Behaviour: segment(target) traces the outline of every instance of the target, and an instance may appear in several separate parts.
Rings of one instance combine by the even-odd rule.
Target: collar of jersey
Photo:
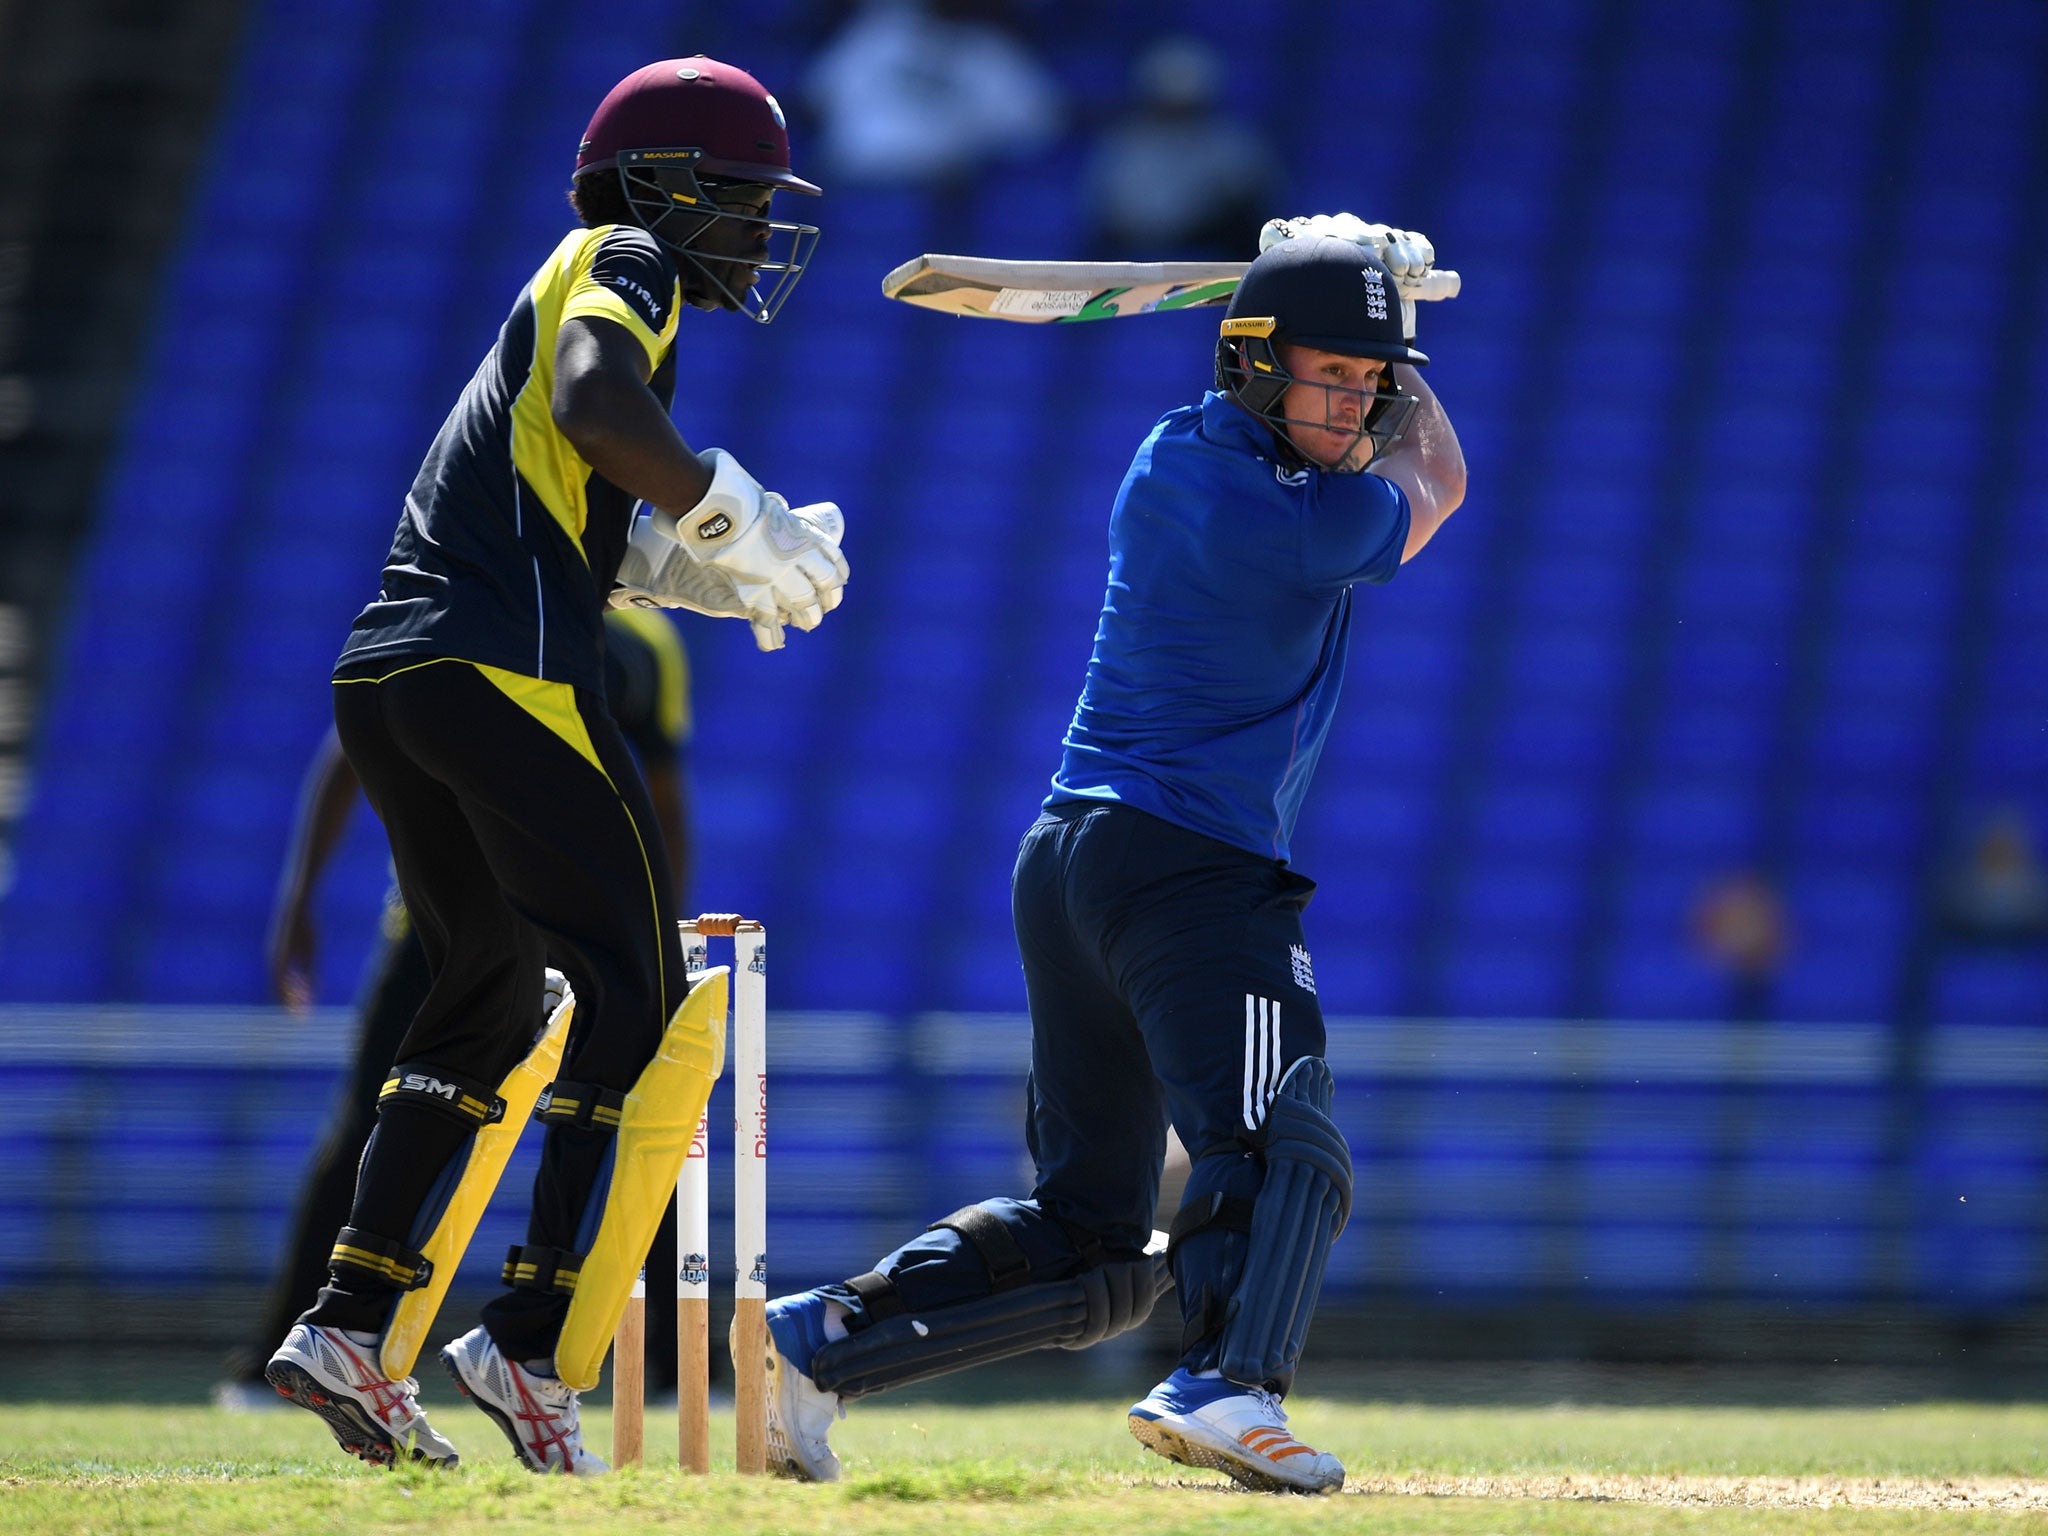
[[[1275,461],[1270,429],[1222,392],[1211,390],[1204,395],[1201,407],[1203,438],[1219,446],[1241,448],[1262,460]]]

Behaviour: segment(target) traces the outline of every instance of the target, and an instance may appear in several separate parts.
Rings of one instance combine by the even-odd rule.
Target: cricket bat
[[[1249,262],[1181,262],[1141,263],[997,259],[926,253],[892,270],[882,282],[885,297],[954,315],[1036,323],[1065,323],[1226,304]],[[1432,300],[1455,298],[1461,286],[1457,272],[1437,270],[1417,285],[1397,288],[1403,299]]]

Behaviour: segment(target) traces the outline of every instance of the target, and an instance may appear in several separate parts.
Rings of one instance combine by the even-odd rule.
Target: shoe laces
[[[1265,1411],[1271,1415],[1275,1423],[1282,1425],[1288,1424],[1288,1417],[1279,1395],[1270,1390],[1260,1387],[1248,1388],[1248,1395],[1254,1398]]]
[[[528,1391],[551,1411],[559,1415],[565,1415],[572,1423],[578,1419],[578,1392],[557,1377],[540,1376],[526,1371]]]

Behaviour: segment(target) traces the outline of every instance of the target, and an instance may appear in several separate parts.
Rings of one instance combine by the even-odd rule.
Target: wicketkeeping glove
[[[722,450],[710,450],[705,459],[715,467],[712,492],[680,519],[658,509],[645,509],[636,520],[609,599],[610,606],[683,607],[711,616],[748,619],[763,652],[782,648],[786,623],[809,631],[840,601],[848,567],[838,547],[845,523],[837,504],[826,502],[791,509],[780,495],[763,491]],[[726,508],[732,500],[745,500],[745,487],[752,487],[751,521],[743,528]],[[757,564],[736,571],[732,564],[756,558],[763,548],[774,553],[764,575]],[[735,560],[719,559],[738,550]]]
[[[808,631],[839,603],[848,568],[836,542],[817,521],[794,516],[783,497],[765,491],[728,453],[711,448],[698,456],[713,472],[712,484],[697,505],[676,517],[676,537],[694,556],[732,576],[736,593],[757,628],[757,640],[784,621]]]

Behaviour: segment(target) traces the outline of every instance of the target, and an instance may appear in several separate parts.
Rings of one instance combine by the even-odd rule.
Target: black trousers
[[[579,999],[559,1078],[625,1092],[648,1064],[687,987],[663,849],[651,804],[623,738],[599,695],[445,659],[404,668],[380,679],[336,682],[335,712],[340,741],[389,837],[399,887],[428,963],[430,986],[395,1055],[398,1061],[494,1085],[524,1056],[541,1022],[542,970],[550,958],[567,974]],[[470,1131],[400,1097],[380,1111],[361,1164],[347,1225],[413,1248],[425,1241],[445,1195],[444,1176],[469,1145]],[[533,1194],[528,1243],[586,1252],[609,1184],[613,1135],[603,1130],[549,1125]],[[569,1299],[555,1292],[509,1291],[485,1307],[484,1324],[509,1359],[550,1358]],[[331,1277],[305,1321],[375,1331],[385,1326],[397,1294],[351,1271]]]
[[[326,1277],[335,1232],[349,1220],[361,1157],[375,1121],[378,1094],[413,1019],[428,994],[431,978],[424,951],[408,922],[403,933],[390,939],[378,954],[359,1006],[359,1029],[352,1061],[302,1186],[289,1233],[254,1336],[230,1357],[229,1368],[235,1378],[260,1383],[264,1365],[278,1340],[313,1303]],[[672,1387],[676,1373],[674,1308],[653,1303],[646,1312],[647,1380],[656,1388]],[[659,1286],[676,1268],[674,1206],[668,1206],[647,1258],[652,1295],[666,1296]]]

